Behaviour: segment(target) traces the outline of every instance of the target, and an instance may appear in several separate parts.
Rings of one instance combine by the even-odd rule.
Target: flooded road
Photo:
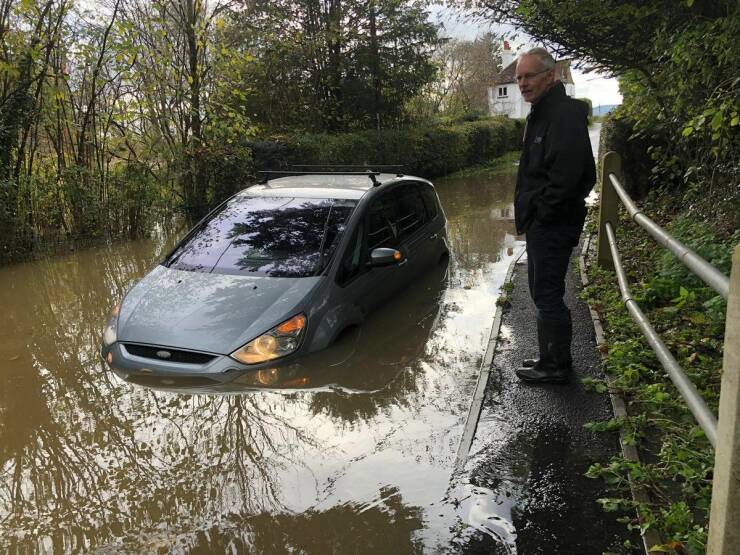
[[[151,239],[82,251],[51,259],[0,268],[0,550],[14,552],[99,552],[390,553],[447,552],[452,539],[469,525],[445,498],[494,314],[496,299],[515,250],[512,206],[514,175],[492,178],[471,177],[440,179],[435,183],[448,219],[451,262],[423,277],[332,348],[283,373],[248,377],[225,392],[212,392],[195,384],[179,390],[162,383],[130,384],[106,370],[98,355],[101,329],[112,305],[169,250],[178,237],[161,231]]]

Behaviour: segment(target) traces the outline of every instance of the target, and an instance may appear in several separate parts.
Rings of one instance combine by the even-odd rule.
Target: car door
[[[439,258],[436,254],[438,245],[437,243],[438,235],[430,226],[429,212],[422,197],[421,190],[421,184],[411,182],[398,187],[394,195],[394,199],[396,206],[396,225],[398,232],[399,248],[408,258],[407,280],[411,281],[419,276],[429,268]]]
[[[367,270],[368,278],[368,293],[359,301],[365,312],[369,312],[385,302],[396,292],[408,282],[409,254],[400,241],[402,222],[399,222],[398,207],[393,189],[382,194],[372,202],[368,209],[365,221],[365,240],[362,248],[364,264]],[[367,267],[371,252],[377,248],[391,248],[400,250],[404,258],[401,263],[378,267]]]
[[[370,203],[365,212],[353,230],[340,256],[332,283],[327,290],[327,296],[322,315],[321,331],[316,340],[317,345],[324,346],[340,331],[349,325],[361,322],[367,314],[388,301],[390,297],[405,287],[418,273],[419,265],[426,262],[430,242],[424,231],[423,220],[427,217],[417,190],[403,186],[385,191]],[[401,263],[380,267],[368,267],[371,250],[381,247],[392,248],[400,250],[404,258]],[[411,195],[408,199],[402,195]]]
[[[426,247],[424,255],[426,264],[432,265],[437,263],[444,254],[448,252],[446,221],[444,214],[442,210],[436,193],[432,185],[424,183],[419,183],[418,185],[424,206],[426,210],[427,220],[424,230],[427,241]]]
[[[314,350],[328,345],[342,330],[351,325],[361,323],[367,314],[386,301],[395,290],[394,283],[399,280],[406,267],[406,263],[371,268],[368,264],[370,257],[370,249],[379,246],[395,248],[397,241],[384,210],[388,208],[384,202],[373,202],[368,208],[351,231],[347,243],[343,247],[331,280],[325,289],[322,298],[316,300],[318,328],[314,341]]]

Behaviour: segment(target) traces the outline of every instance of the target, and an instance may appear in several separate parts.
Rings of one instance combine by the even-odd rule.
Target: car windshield
[[[230,201],[206,220],[189,239],[173,252],[163,265],[176,269],[209,273],[234,274],[258,274],[279,277],[305,277],[319,274],[330,260],[356,202],[351,200],[331,199],[265,197],[238,197]]]

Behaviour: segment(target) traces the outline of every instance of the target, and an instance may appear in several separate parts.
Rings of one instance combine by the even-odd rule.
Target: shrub
[[[627,117],[620,115],[619,110],[608,113],[602,125],[599,149],[599,160],[609,151],[615,151],[621,155],[624,174],[624,186],[629,194],[638,200],[644,198],[649,189],[649,178],[651,173],[652,163],[648,150],[650,141],[643,136],[634,136],[634,123]]]
[[[209,206],[214,206],[243,188],[252,181],[254,174],[254,168],[251,150],[247,146],[235,145],[225,145],[223,146],[211,146],[204,154],[200,162],[206,164],[206,169],[209,175]]]
[[[522,121],[503,118],[486,118],[457,125],[435,126],[419,128],[372,130],[334,135],[322,134],[307,134],[290,137],[276,137],[269,140],[252,141],[251,147],[255,170],[282,169],[291,164],[351,164],[355,165],[390,164],[404,165],[404,171],[430,178],[453,172],[467,166],[481,163],[501,155],[507,151],[519,148],[523,129]]]

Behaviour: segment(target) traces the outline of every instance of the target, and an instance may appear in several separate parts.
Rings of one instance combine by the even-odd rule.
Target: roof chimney
[[[503,49],[501,53],[502,63],[502,70],[504,69],[514,61],[515,57],[515,53],[511,50],[509,42],[505,40],[503,43]]]

